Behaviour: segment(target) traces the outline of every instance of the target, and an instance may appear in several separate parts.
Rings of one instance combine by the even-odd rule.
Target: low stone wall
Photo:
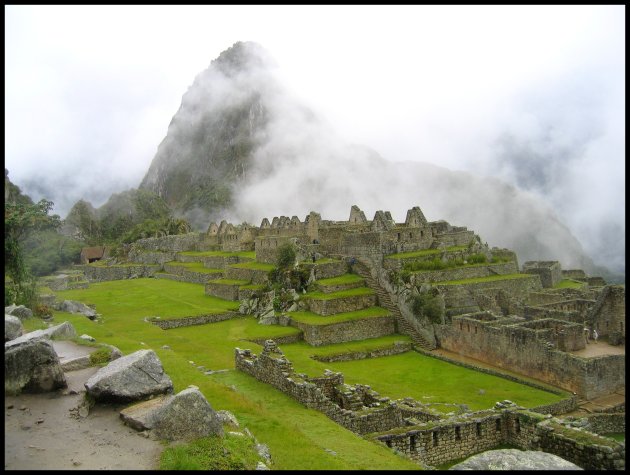
[[[98,282],[146,277],[153,277],[156,272],[160,270],[160,266],[156,265],[129,265],[97,266],[83,265],[81,268],[89,282]]]
[[[413,343],[409,342],[395,342],[392,346],[384,348],[380,348],[368,351],[349,352],[330,355],[313,355],[312,358],[318,361],[325,362],[335,362],[350,361],[396,355],[410,351],[413,349]]]
[[[250,261],[251,259],[242,258],[238,256],[207,256],[203,258],[204,267],[211,268],[223,269],[232,264],[236,264],[242,262]]]
[[[292,320],[291,326],[298,328],[303,332],[305,341],[312,346],[318,346],[349,341],[354,341],[390,335],[395,333],[395,319],[391,316],[383,316],[343,322],[319,325],[314,325]]]
[[[620,413],[611,413],[589,414],[586,418],[588,421],[588,430],[598,434],[621,433],[625,433],[625,412]]]
[[[134,249],[132,248],[128,255],[128,259],[133,262],[146,265],[154,265],[156,264],[161,266],[168,262],[176,260],[176,252],[147,251],[140,248]]]
[[[352,282],[344,284],[330,285],[321,285],[321,283],[317,283],[317,288],[324,293],[332,293],[351,289],[366,286],[364,279],[360,281]]]
[[[239,317],[244,317],[237,312],[225,312],[227,313],[205,315],[185,317],[174,319],[158,319],[152,318],[146,320],[163,329],[169,329],[210,323],[214,323]]]
[[[205,286],[205,294],[227,300],[235,301],[239,301],[239,284],[225,284],[208,281]]]
[[[314,274],[316,280],[338,277],[348,272],[348,267],[345,261],[336,261],[325,263],[314,263],[306,261],[302,263],[305,267],[310,268],[314,268]]]
[[[434,284],[442,293],[447,293],[454,288],[459,287],[469,291],[475,292],[493,288],[500,288],[516,296],[524,297],[530,292],[539,290],[542,288],[538,274],[525,277],[491,281],[454,285]]]
[[[188,234],[178,235],[171,235],[162,237],[141,239],[131,244],[130,253],[134,252],[148,251],[171,252],[191,251],[204,250],[204,233],[193,232]]]
[[[184,267],[171,264],[165,264],[164,269],[166,272],[181,277],[181,279],[176,279],[181,281],[193,283],[204,284],[211,280],[223,278],[223,273],[219,272],[209,273],[192,271]]]
[[[490,264],[483,266],[462,267],[450,269],[431,271],[417,271],[412,273],[411,280],[411,284],[419,284],[425,282],[436,282],[487,277],[494,275],[504,275],[518,273],[515,262],[510,263]]]
[[[303,333],[302,332],[291,335],[279,336],[274,337],[272,340],[278,344],[289,344],[298,342],[303,340]],[[269,339],[265,337],[250,339],[246,340],[257,344],[263,346],[265,342]]]
[[[366,294],[364,295],[360,295],[343,297],[331,299],[318,299],[310,298],[304,299],[308,308],[312,312],[322,316],[326,316],[341,313],[356,311],[371,307],[377,305],[377,296],[374,294]]]
[[[235,280],[244,280],[252,283],[253,284],[263,284],[267,283],[268,279],[268,271],[264,270],[243,268],[231,267],[227,266],[229,267],[225,267],[225,278]]]

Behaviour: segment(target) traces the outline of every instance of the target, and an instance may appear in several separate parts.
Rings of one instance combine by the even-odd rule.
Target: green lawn
[[[246,269],[263,270],[268,272],[275,269],[275,266],[271,264],[262,263],[254,261],[246,262],[234,264],[231,264],[230,267]]]
[[[317,291],[313,292],[309,292],[302,297],[305,298],[310,298],[320,300],[330,300],[339,298],[355,296],[362,295],[367,295],[375,293],[373,290],[367,287],[360,287],[352,289],[331,293],[325,293]]]
[[[390,315],[389,311],[380,307],[374,306],[362,310],[336,314],[329,316],[322,316],[308,311],[288,312],[287,314],[295,321],[316,325],[323,325],[353,320],[358,320],[367,318],[380,317]]]
[[[587,285],[583,282],[576,281],[571,279],[564,279],[559,282],[553,287],[554,289],[571,288],[581,288]]]
[[[117,346],[125,355],[141,349],[155,349],[177,392],[192,384],[198,386],[215,410],[225,409],[234,413],[242,424],[250,429],[260,442],[268,445],[273,459],[272,469],[285,470],[299,469],[344,470],[369,469],[380,470],[419,469],[418,465],[341,427],[317,411],[308,409],[276,389],[234,369],[234,347],[248,348],[258,355],[262,347],[248,339],[271,339],[299,333],[297,328],[258,324],[255,318],[247,316],[216,323],[164,330],[143,320],[149,316],[184,316],[207,314],[211,308],[218,313],[236,309],[239,304],[204,295],[204,285],[158,279],[133,279],[90,284],[90,288],[56,292],[59,300],[70,299],[94,304],[102,317],[99,321],[92,321],[81,315],[55,312],[55,323],[71,322],[79,335],[85,333],[102,342]],[[310,358],[316,354],[335,354],[350,351],[362,351],[390,346],[396,341],[411,341],[405,335],[391,336],[314,348],[303,342],[279,345],[297,371],[319,377],[326,368],[344,373],[346,382],[368,384],[382,395],[397,398],[410,396],[425,402],[467,403],[472,410],[489,408],[498,400],[509,399],[527,407],[557,401],[559,396],[499,378],[472,371],[412,352],[394,356],[340,363],[323,363]],[[197,365],[213,370],[224,369],[228,371],[205,376]],[[27,328],[34,329],[30,322],[42,322],[35,318],[28,320]],[[378,307],[351,314],[377,312]],[[327,322],[337,317],[318,317]],[[336,455],[329,454],[325,449],[335,450]]]

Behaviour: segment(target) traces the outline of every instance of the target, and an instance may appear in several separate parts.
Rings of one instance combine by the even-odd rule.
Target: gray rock
[[[222,423],[210,404],[198,388],[188,388],[168,399],[160,410],[153,430],[157,436],[170,440],[188,440],[213,435],[223,436]]]
[[[84,315],[91,320],[95,320],[97,318],[97,314],[94,309],[80,302],[68,300],[64,300],[59,306],[59,310],[66,311],[72,313],[79,313]]]
[[[22,320],[33,317],[33,311],[22,305],[16,306],[18,305],[12,305],[5,308],[5,314],[15,316]]]
[[[260,317],[258,321],[259,324],[264,325],[277,325],[278,323],[278,317],[274,315],[273,310],[271,310],[271,313]]]
[[[86,334],[84,334],[79,337],[79,338],[84,340],[92,342],[96,341],[95,338],[92,337]]]
[[[5,342],[16,339],[22,335],[24,329],[20,319],[14,315],[5,314]]]
[[[68,321],[63,323],[43,330],[37,330],[23,334],[19,337],[5,343],[5,351],[9,348],[30,341],[44,339],[44,340],[57,339],[70,339],[76,337],[76,332],[73,326]]]
[[[499,450],[491,450],[473,456],[462,462],[451,467],[450,470],[583,470],[582,468],[553,454],[537,451],[523,451],[515,449],[503,449]]]
[[[217,415],[219,418],[222,424],[226,424],[231,425],[237,428],[240,427],[239,423],[237,419],[234,415],[234,414],[229,411],[225,410],[219,410],[221,411],[217,411]]]
[[[171,379],[165,374],[159,359],[153,350],[140,350],[128,355],[117,359],[97,371],[85,384],[87,392],[98,401],[126,402],[146,399],[152,396],[172,392],[173,386]]]
[[[121,418],[130,426],[137,430],[145,430],[152,429],[156,436],[169,440],[188,440],[213,435],[223,436],[223,430],[220,418],[197,387],[190,387],[175,395],[162,396],[137,404],[121,411]]]
[[[266,462],[270,462],[271,458],[269,447],[265,444],[257,443],[255,447],[257,452],[261,458],[263,458]]]
[[[34,339],[7,346],[17,340],[5,343],[5,393],[14,395],[22,392],[37,393],[52,391],[67,387],[66,380],[57,355],[51,343],[45,339]]]
[[[110,348],[111,352],[109,361],[112,361],[122,357],[123,355],[120,349],[112,345],[101,343],[101,346],[104,346]]]
[[[271,470],[262,462],[258,462],[257,466],[256,466],[255,470]]]

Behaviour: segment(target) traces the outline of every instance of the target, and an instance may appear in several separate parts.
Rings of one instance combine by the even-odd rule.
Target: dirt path
[[[96,367],[66,373],[68,389],[42,394],[25,394],[17,396],[5,396],[5,470],[106,470],[157,469],[160,455],[164,447],[159,441],[153,440],[124,425],[119,416],[120,406],[95,405],[86,417],[80,417],[74,410],[83,399],[85,381],[97,371]],[[55,343],[55,348],[60,355],[60,359],[78,356],[90,351],[73,343],[63,342],[62,348]]]

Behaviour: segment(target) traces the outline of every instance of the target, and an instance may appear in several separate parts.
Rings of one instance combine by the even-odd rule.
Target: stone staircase
[[[395,319],[399,333],[405,334],[411,337],[414,343],[424,349],[431,351],[436,347],[431,343],[409,323],[391,299],[388,292],[379,285],[377,281],[373,278],[367,265],[358,261],[354,264],[354,269],[361,277],[365,279],[365,284],[375,292],[377,296],[379,305],[389,311]]]

